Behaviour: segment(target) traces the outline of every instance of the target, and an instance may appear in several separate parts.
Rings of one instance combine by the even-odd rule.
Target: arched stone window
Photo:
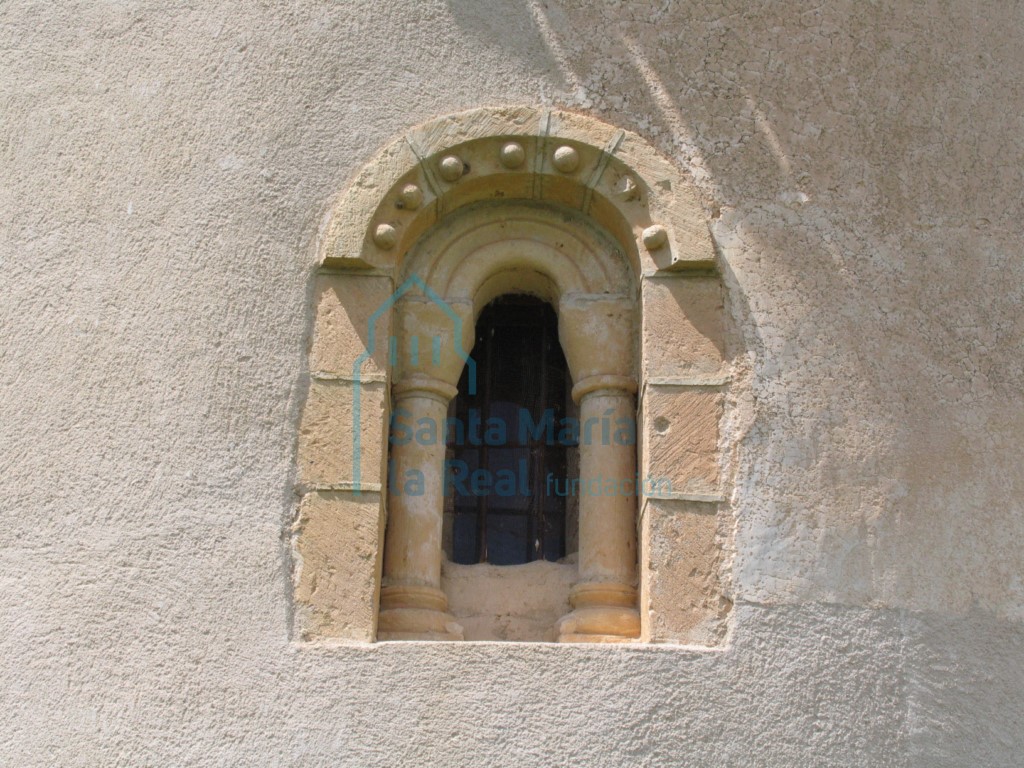
[[[452,613],[443,581],[443,528],[446,476],[444,426],[460,380],[475,379],[474,330],[481,311],[498,297],[524,294],[544,301],[557,312],[558,337],[567,362],[581,427],[592,432],[579,440],[578,555],[562,567],[565,613],[526,638],[572,642],[657,640],[698,641],[722,632],[724,593],[716,575],[722,544],[718,430],[726,378],[720,292],[708,231],[680,174],[636,136],[581,116],[522,108],[482,110],[433,121],[395,143],[365,168],[336,206],[324,235],[311,363],[312,381],[299,435],[300,507],[294,534],[296,617],[302,638],[457,640],[472,636]],[[636,422],[639,405],[640,421],[630,439],[615,439],[613,429]],[[696,544],[700,562],[675,562]],[[682,603],[692,616],[674,616]]]

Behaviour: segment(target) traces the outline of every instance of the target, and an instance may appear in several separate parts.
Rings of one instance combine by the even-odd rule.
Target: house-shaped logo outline
[[[362,492],[361,469],[361,393],[363,377],[361,369],[364,363],[371,358],[376,346],[376,323],[384,313],[391,310],[400,298],[414,288],[420,288],[427,299],[439,307],[453,322],[455,350],[468,368],[468,395],[476,395],[477,364],[462,346],[463,321],[461,317],[417,275],[413,274],[402,283],[373,313],[368,320],[367,335],[367,349],[357,357],[353,365],[352,472],[353,493],[358,497]],[[389,361],[393,368],[397,361],[397,338],[393,333],[389,338]],[[440,337],[435,337],[432,345],[433,363],[440,364]],[[413,337],[414,347],[413,354],[418,355],[418,337]]]

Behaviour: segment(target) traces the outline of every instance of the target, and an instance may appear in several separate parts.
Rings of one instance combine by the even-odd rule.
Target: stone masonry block
[[[326,273],[317,276],[315,291],[316,315],[309,368],[315,372],[350,377],[354,375],[354,366],[358,358],[367,351],[372,355],[360,367],[360,375],[382,375],[387,369],[388,346],[391,329],[391,309],[381,312],[379,318],[374,316],[393,292],[391,279],[382,276]],[[371,325],[374,337],[371,341]]]
[[[721,581],[722,540],[716,504],[652,499],[647,502],[643,520],[642,568],[644,581],[642,618],[649,641],[714,646],[724,641],[727,616],[732,604],[724,594]]]
[[[363,167],[338,202],[337,209],[345,214],[332,217],[325,236],[323,265],[328,266],[392,266],[388,251],[377,248],[368,230],[377,224],[391,221],[396,212],[391,209],[381,222],[376,217],[382,196],[395,184],[419,164],[419,159],[406,140],[398,139],[387,147],[369,164]]]
[[[365,493],[358,496],[348,492],[316,492],[307,493],[300,502],[299,515],[293,532],[296,564],[294,581],[298,635],[304,640],[332,638],[368,642],[375,640],[375,617],[379,594],[378,590],[382,545],[383,519],[379,493]]]
[[[642,344],[643,373],[648,377],[695,377],[721,375],[725,354],[724,325],[724,310],[721,285],[716,277],[673,277],[645,279],[642,286],[643,317]]]
[[[300,425],[298,451],[299,483],[305,485],[329,485],[352,482],[355,478],[353,459],[355,446],[353,423],[356,399],[359,399],[360,422],[359,453],[360,483],[381,484],[383,475],[383,454],[388,426],[386,385],[382,382],[356,384],[346,381],[312,379]]]
[[[719,422],[723,412],[723,395],[718,391],[704,388],[662,387],[649,384],[645,391],[642,406],[644,444],[643,448],[644,474],[658,481],[668,481],[674,493],[718,494],[719,458],[718,454]]]

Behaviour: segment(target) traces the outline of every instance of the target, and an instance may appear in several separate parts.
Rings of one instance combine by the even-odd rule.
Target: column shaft
[[[580,398],[580,457],[579,580],[570,597],[574,610],[558,622],[559,640],[563,642],[622,642],[638,638],[640,630],[636,585],[636,426],[633,394],[630,390],[607,388],[587,392]]]
[[[462,629],[447,611],[447,599],[441,588],[441,539],[443,508],[444,428],[448,401],[455,393],[455,388],[440,381],[418,380],[404,380],[394,387],[395,402],[391,433],[388,481],[388,520],[385,538],[384,569],[378,630],[378,640],[411,639],[462,639]]]
[[[632,394],[600,389],[583,397],[581,404],[580,467],[581,484],[579,541],[580,545],[579,571],[582,581],[605,581],[632,584],[635,578],[636,550],[635,510],[636,500],[634,485],[636,472],[635,421]],[[623,419],[633,424],[630,444],[623,445],[616,442],[617,430]]]

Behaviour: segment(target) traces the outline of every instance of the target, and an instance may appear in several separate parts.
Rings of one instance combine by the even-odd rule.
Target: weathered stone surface
[[[475,109],[425,122],[379,152],[339,199],[327,223],[322,262],[328,266],[375,266],[383,268],[399,265],[415,240],[442,216],[464,206],[496,200],[530,199],[581,211],[594,217],[619,242],[619,248],[632,257],[638,272],[714,266],[714,253],[703,215],[690,188],[675,165],[655,151],[642,137],[585,115],[520,107]],[[523,150],[523,161],[513,166],[501,161],[501,153],[512,136]],[[410,184],[427,191],[426,205],[405,206],[403,192]],[[653,228],[662,233],[656,245],[643,234]],[[619,189],[628,180],[631,192]]]
[[[642,521],[641,578],[645,581],[641,611],[645,639],[650,641],[715,646],[724,642],[731,603],[725,596],[721,579],[725,527],[719,517],[717,504],[655,499],[645,502]]]
[[[595,376],[615,376],[628,377],[634,380],[635,320],[636,308],[631,300],[620,297],[575,300],[566,298],[559,303],[559,336],[574,382],[578,383]]]
[[[315,313],[313,338],[309,364],[311,371],[347,377],[380,376],[387,370],[392,311],[384,306],[393,292],[392,281],[386,277],[361,275],[357,273],[318,274],[315,285]],[[355,365],[365,354],[370,354],[356,370]]]
[[[314,492],[305,495],[300,503],[298,518],[293,528],[296,629],[298,636],[305,640],[336,639],[370,642],[375,639],[382,546],[383,518],[380,493]]]
[[[719,423],[723,413],[724,399],[722,394],[714,390],[648,385],[644,392],[642,406],[643,476],[652,478],[655,483],[666,484],[672,493],[718,494],[719,490]]]
[[[569,593],[578,576],[575,563],[556,563],[543,560],[516,566],[496,566],[488,564],[460,565],[445,561],[442,565],[442,584],[449,601],[449,610],[464,629],[466,640],[554,642],[557,638],[556,622],[570,611]]]
[[[716,277],[672,277],[645,279],[642,284],[642,363],[646,377],[670,377],[695,378],[721,376],[725,371],[725,314],[720,280]]]
[[[338,205],[349,214],[342,218],[336,217],[329,221],[323,236],[322,262],[325,266],[349,268],[386,265],[392,262],[388,249],[380,249],[369,236],[379,224],[388,224],[396,228],[399,238],[406,239],[405,232],[413,218],[427,218],[420,226],[428,226],[433,219],[427,206],[427,217],[418,217],[414,213],[398,210],[392,205],[381,205],[381,198],[390,190],[397,193],[406,183],[423,182],[418,172],[418,159],[412,148],[403,140],[397,140],[379,152],[376,163],[362,167],[358,175],[341,196]]]
[[[421,296],[405,296],[396,307],[395,333],[398,353],[393,378],[396,383],[410,377],[424,377],[446,382],[452,386],[456,385],[472,349],[475,338],[475,328],[471,301],[467,298],[460,301],[452,300],[442,305]]]
[[[380,486],[383,482],[383,451],[387,437],[387,398],[385,385],[380,382],[355,383],[349,381],[312,379],[299,430],[297,458],[300,485],[331,485],[351,483],[356,479],[353,460],[355,448],[353,421],[358,397],[360,422],[358,450],[360,454],[360,483]]]

